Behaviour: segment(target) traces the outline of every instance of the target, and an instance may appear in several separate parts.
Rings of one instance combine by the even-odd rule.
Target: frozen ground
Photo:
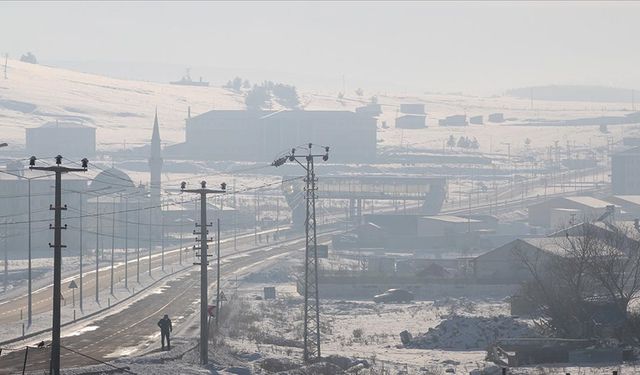
[[[376,304],[372,302],[327,300],[322,301],[322,321],[321,330],[323,355],[337,354],[367,360],[377,372],[387,368],[393,374],[406,372],[412,374],[442,374],[451,373],[466,374],[485,369],[490,373],[497,368],[491,363],[485,361],[485,342],[478,339],[497,334],[528,336],[535,333],[527,327],[528,321],[513,322],[512,318],[504,316],[509,314],[508,304],[500,300],[478,299],[474,300],[452,299],[433,301],[420,301],[409,304]],[[238,291],[239,298],[230,306],[230,318],[225,324],[225,343],[236,350],[245,351],[256,351],[268,356],[301,356],[303,306],[301,297],[297,294],[293,282],[284,280],[283,274],[295,266],[295,262],[289,261],[280,263],[271,270],[265,270],[244,279]],[[583,367],[541,366],[509,370],[514,374],[606,374],[619,366]],[[399,333],[406,329],[414,335],[427,333],[431,330],[431,337],[437,333],[449,349],[436,349],[437,345],[422,345],[431,349],[406,348],[401,345]],[[277,299],[268,301],[259,299],[264,286],[277,286]],[[635,364],[625,364],[619,368],[627,372],[635,370]]]

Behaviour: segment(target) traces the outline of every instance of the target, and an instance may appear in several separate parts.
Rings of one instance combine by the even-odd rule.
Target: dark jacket
[[[163,318],[159,320],[157,324],[160,328],[162,332],[171,332],[172,330],[172,323],[170,319],[168,318]]]

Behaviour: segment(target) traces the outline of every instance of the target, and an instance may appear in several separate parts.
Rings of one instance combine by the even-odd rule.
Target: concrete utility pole
[[[153,230],[152,226],[153,214],[153,200],[151,196],[150,195],[149,204],[149,211],[148,234],[149,249],[148,256],[148,273],[151,278],[152,272],[152,254],[153,242],[152,238],[153,234],[152,232]]]
[[[115,242],[115,236],[116,230],[115,232],[116,219],[115,221],[116,213],[116,201],[114,195],[112,203],[112,208],[113,212],[112,215],[112,229],[111,248],[112,246],[111,253],[110,279],[110,293],[113,297],[114,293],[114,264]]]
[[[141,210],[140,205],[140,197],[137,197],[136,203],[137,219],[137,231],[136,254],[136,281],[139,285],[140,281],[140,220],[141,222],[140,213]]]
[[[183,234],[184,230],[183,226],[184,222],[184,198],[185,197],[181,196],[180,207],[180,235],[179,239],[180,243],[179,258],[179,265],[182,266],[183,248]]]
[[[4,258],[3,271],[4,275],[3,284],[3,290],[6,294],[8,287],[8,243],[7,239],[8,235],[8,222],[6,218],[3,221],[3,250]]]
[[[128,289],[128,229],[129,225],[128,220],[128,198],[123,198],[125,199],[124,220],[124,232],[125,240],[124,238],[125,262],[125,289],[129,290]],[[120,194],[121,200],[123,199],[122,193]]]
[[[61,166],[62,160],[62,156],[58,155],[55,159],[57,165],[48,167],[35,167],[36,157],[33,155],[30,159],[30,169],[55,172],[55,205],[50,208],[54,213],[55,224],[49,227],[54,230],[54,245],[50,245],[54,250],[54,273],[53,304],[52,339],[51,348],[50,373],[56,375],[60,375],[60,340],[61,318],[61,308],[60,304],[62,295],[61,290],[61,282],[62,248],[67,246],[62,245],[62,229],[66,229],[66,225],[62,226],[61,212],[66,209],[66,204],[63,208],[61,201],[61,192],[62,188],[61,177],[63,173],[87,170],[88,161],[86,158],[82,159],[82,168],[71,168]]]
[[[100,219],[99,221],[100,216],[99,211],[99,194],[96,197],[96,247],[95,258],[96,262],[95,283],[95,298],[97,305],[99,302],[99,248],[100,236],[99,225]]]
[[[215,320],[216,328],[218,328],[219,319],[220,311],[220,253],[221,249],[220,244],[220,217],[217,220],[217,233],[216,242],[217,242],[216,246],[217,260],[216,264],[217,272],[216,270],[217,275],[216,294],[216,309]]]
[[[32,212],[31,207],[31,178],[28,181],[28,326],[31,327],[32,323],[32,235],[31,216]]]
[[[82,192],[79,192],[79,255],[79,306],[81,313],[83,310],[83,251],[83,210],[82,206],[83,196]],[[29,247],[31,250],[31,229],[29,225]],[[31,284],[31,277],[29,277],[30,281],[29,284]],[[31,299],[31,294],[29,298]]]
[[[313,144],[309,143],[307,155],[295,155],[296,148],[291,149],[291,153],[276,160],[271,164],[276,167],[283,165],[288,161],[295,161],[306,170],[305,184],[306,204],[305,232],[306,236],[305,257],[304,292],[304,361],[308,362],[321,357],[320,344],[320,325],[319,306],[318,273],[317,241],[315,208],[316,198],[316,184],[317,180],[314,169],[314,159],[320,157],[326,162],[328,159],[329,147],[324,147],[325,154],[312,154]],[[304,159],[306,163],[302,163],[297,159]]]
[[[200,226],[200,232],[192,232],[200,235],[200,247],[194,246],[194,250],[200,250],[200,262],[195,264],[200,265],[201,279],[201,298],[200,321],[200,363],[204,365],[208,364],[208,277],[207,273],[208,261],[208,253],[207,255],[208,245],[207,240],[208,228],[213,224],[207,224],[207,194],[222,194],[226,193],[226,183],[221,183],[221,190],[206,189],[206,181],[201,181],[201,189],[186,189],[186,182],[181,182],[181,191],[184,192],[199,194],[200,198],[200,213],[201,219],[200,225],[196,224],[196,227]]]
[[[161,268],[164,273],[165,267],[165,261],[164,263],[165,257],[165,227],[164,214],[162,214],[162,208],[163,206],[161,202],[160,213],[161,211]]]

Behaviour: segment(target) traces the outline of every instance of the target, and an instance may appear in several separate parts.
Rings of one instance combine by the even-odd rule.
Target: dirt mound
[[[430,328],[426,333],[414,336],[406,347],[426,349],[482,350],[486,349],[489,345],[499,339],[506,338],[537,337],[539,336],[531,326],[526,323],[508,316],[482,317],[476,317],[452,315],[434,328]]]

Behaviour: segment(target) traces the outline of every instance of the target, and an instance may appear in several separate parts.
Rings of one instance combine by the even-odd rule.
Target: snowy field
[[[220,87],[191,87],[148,82],[123,80],[8,60],[8,80],[0,80],[0,123],[4,140],[10,144],[9,149],[25,145],[25,128],[39,126],[46,122],[62,118],[71,118],[97,128],[98,148],[102,150],[118,150],[128,146],[146,144],[150,138],[155,108],[158,108],[163,144],[184,142],[184,122],[189,106],[193,116],[214,109],[244,109],[243,95]],[[404,149],[441,150],[449,135],[475,137],[481,146],[478,152],[507,154],[506,143],[510,143],[511,151],[514,155],[528,148],[543,151],[557,140],[562,147],[568,142],[578,147],[605,147],[609,138],[617,143],[623,136],[640,135],[639,125],[609,126],[609,133],[601,133],[598,126],[562,127],[540,126],[516,126],[532,119],[560,120],[604,116],[622,116],[631,112],[631,103],[598,103],[534,101],[501,96],[483,97],[433,93],[403,94],[372,92],[359,97],[353,94],[338,100],[337,93],[308,91],[299,93],[303,108],[309,110],[352,110],[369,102],[375,95],[383,111],[379,121],[387,123],[387,128],[379,127],[378,140],[381,150]],[[401,103],[423,103],[426,107],[428,128],[415,130],[396,129],[394,125]],[[452,114],[484,115],[486,126],[439,127],[437,121]],[[509,121],[503,124],[487,124],[487,115],[501,111]],[[523,141],[528,138],[532,141],[527,147]],[[281,109],[275,102],[272,108]]]

